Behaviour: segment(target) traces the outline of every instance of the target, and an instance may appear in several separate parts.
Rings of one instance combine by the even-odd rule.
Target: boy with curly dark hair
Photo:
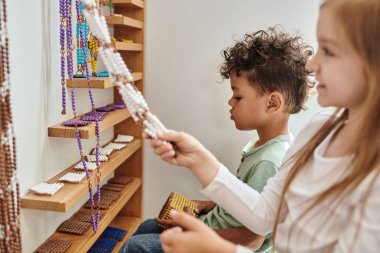
[[[304,104],[314,83],[310,79],[311,72],[306,69],[306,64],[312,53],[312,48],[304,43],[301,37],[288,34],[278,27],[272,27],[265,31],[261,30],[251,34],[246,34],[243,40],[239,41],[232,47],[222,51],[225,60],[220,69],[222,77],[230,80],[233,95],[228,102],[231,107],[231,118],[235,123],[236,128],[240,130],[257,130],[257,139],[250,141],[243,150],[241,161],[237,173],[237,177],[249,186],[261,192],[266,184],[267,180],[276,173],[291,142],[291,138],[288,129],[288,122],[290,115],[298,112],[304,108]],[[271,252],[271,235],[260,236],[250,231],[224,209],[210,201],[198,201],[197,211],[200,219],[224,238],[238,244],[248,246],[260,252]],[[144,221],[133,236],[126,243],[120,251],[137,253],[144,252],[163,252],[159,239],[159,235],[163,230],[156,222],[173,225],[171,222],[156,218]],[[277,207],[273,207],[275,212]]]

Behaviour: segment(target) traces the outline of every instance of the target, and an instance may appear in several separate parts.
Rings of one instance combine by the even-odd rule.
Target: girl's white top
[[[318,194],[345,177],[348,166],[355,156],[331,157],[325,157],[324,154],[335,129],[316,149],[312,157],[305,167],[293,182],[285,196],[285,203],[281,213],[275,243],[277,252],[307,252],[311,253],[330,252],[363,252],[370,253],[380,252],[380,178],[376,179],[374,187],[371,191],[364,209],[364,214],[361,218],[361,210],[364,204],[364,196],[375,173],[368,175],[352,193],[337,201],[328,200],[319,204],[300,219],[302,215]],[[268,181],[267,185],[261,194],[257,192],[239,180],[222,165],[213,181],[205,188],[200,191],[223,207],[252,231],[264,235],[272,231],[282,191],[285,181],[293,162],[285,163],[276,175]],[[330,116],[322,113],[315,116],[300,132],[295,140],[294,146],[289,149],[284,161],[304,146]],[[240,246],[236,251],[241,253],[250,251]]]

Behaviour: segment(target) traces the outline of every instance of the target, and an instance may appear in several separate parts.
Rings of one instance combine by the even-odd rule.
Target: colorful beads
[[[84,74],[77,74],[79,73],[75,74],[72,76],[75,78],[86,78],[86,75]]]
[[[77,22],[79,23],[76,25],[77,45],[77,70],[81,73],[73,76],[78,76],[83,77],[89,80],[91,75],[88,68],[88,61],[89,49],[87,44],[89,31],[88,30],[88,25],[85,18],[84,13],[86,10],[85,6],[79,4],[79,0],[75,0],[76,6]],[[99,207],[95,205],[94,197],[93,193],[92,184],[87,166],[84,159],[80,133],[78,128],[76,126],[76,137],[78,146],[81,156],[82,163],[86,176],[89,186],[89,190],[90,200],[93,211],[91,211],[93,230],[96,232],[98,228],[99,220]],[[97,203],[101,202],[100,201],[100,173],[98,169],[100,164],[99,159],[99,154],[98,149],[100,141],[99,124],[98,117],[94,117],[95,123],[95,130],[97,146],[96,147],[96,154],[94,157],[94,161],[97,167],[96,179],[97,189],[98,189],[97,196]],[[92,92],[91,87],[89,87],[88,93],[89,95],[92,109],[95,110],[95,103]],[[71,89],[72,95],[72,106],[75,118],[76,116],[75,100],[74,91],[76,89]]]
[[[134,41],[130,39],[123,39],[120,41],[124,42],[129,43],[134,43]]]
[[[95,73],[95,76],[98,77],[109,77],[109,73],[106,71],[102,71],[104,72],[99,72]]]
[[[110,15],[113,15],[114,14],[114,10],[112,0],[110,0],[109,5]]]
[[[90,38],[88,42],[88,49],[90,50],[90,54],[91,56],[89,60],[89,62],[91,65],[93,75],[96,75],[97,63],[97,55],[99,44],[98,40],[92,36],[90,36]]]
[[[86,48],[78,48],[76,49],[77,55],[77,64],[79,65],[83,65],[85,63],[85,59],[87,59],[88,55],[88,49]]]
[[[106,71],[102,71],[104,72],[99,72],[93,73],[93,75],[90,74],[90,78],[91,76],[96,77],[109,77],[109,73]],[[77,73],[72,76],[75,78],[85,78],[87,77],[86,74],[78,73]]]
[[[76,35],[78,39],[80,36],[81,31],[83,31],[83,33],[85,37],[84,39],[87,41],[88,37],[87,39],[88,30],[88,26],[87,22],[82,22],[84,23],[77,23],[76,26]]]

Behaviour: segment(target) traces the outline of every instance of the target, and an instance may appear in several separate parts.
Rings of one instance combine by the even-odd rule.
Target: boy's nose
[[[233,100],[231,97],[228,101],[228,105],[231,105],[229,106],[233,107]]]

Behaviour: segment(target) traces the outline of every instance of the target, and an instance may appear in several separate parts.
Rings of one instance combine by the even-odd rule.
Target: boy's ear
[[[283,97],[281,93],[277,92],[270,92],[272,93],[268,94],[268,98],[267,107],[268,113],[272,113],[276,112],[280,110],[282,106],[284,101],[283,102]]]

